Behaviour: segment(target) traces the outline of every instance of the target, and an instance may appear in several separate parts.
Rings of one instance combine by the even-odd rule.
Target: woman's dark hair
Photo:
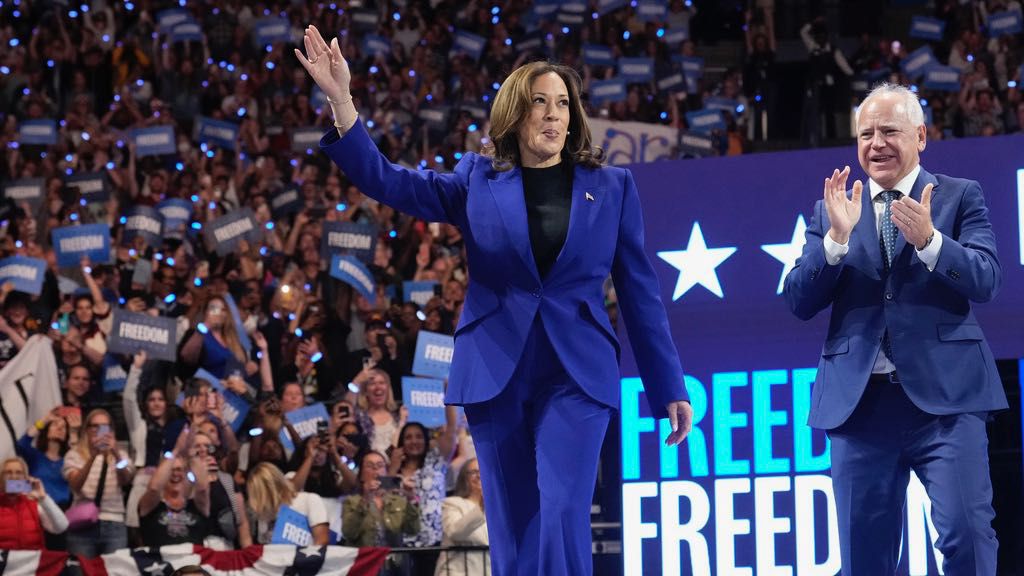
[[[165,418],[168,423],[177,418],[177,414],[175,410],[178,407],[168,400],[166,389],[159,385],[153,384],[143,389],[143,393],[138,398],[140,413],[146,421],[150,421],[151,417],[148,412],[148,400],[153,392],[158,392],[164,397],[165,405]]]
[[[369,439],[358,421],[353,420],[346,422],[339,426],[337,431],[336,436],[344,436],[350,442],[354,444],[357,448],[356,454],[352,460],[358,465],[361,464],[363,456],[370,450]],[[354,425],[357,431],[355,435],[345,435],[340,431],[350,424]]]
[[[425,445],[424,453],[418,457],[417,468],[422,468],[425,462],[426,454],[429,449],[430,435],[426,426],[418,422],[408,422],[401,430],[399,437],[398,445],[399,449],[404,447],[404,439],[407,431],[411,428],[419,428],[423,434]]]
[[[56,421],[52,420],[46,423],[42,430],[40,430],[35,442],[35,448],[41,452],[46,453],[49,441],[48,436],[50,426]],[[60,441],[60,448],[59,453],[62,458],[67,453],[70,447],[69,440],[71,432],[70,426],[63,417],[60,418],[65,421],[65,436],[64,440]]]

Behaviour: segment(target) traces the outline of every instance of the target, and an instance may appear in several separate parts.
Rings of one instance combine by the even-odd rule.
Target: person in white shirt
[[[454,495],[445,499],[442,504],[442,517],[443,531],[442,546],[488,546],[489,544],[479,466],[477,460],[473,458],[464,464],[458,476]],[[489,552],[483,551],[442,552],[435,571],[435,576],[464,576],[490,574]]]

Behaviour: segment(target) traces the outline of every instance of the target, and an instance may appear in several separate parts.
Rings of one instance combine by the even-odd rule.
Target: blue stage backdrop
[[[647,252],[658,275],[675,342],[679,349],[695,414],[694,430],[680,448],[663,447],[667,421],[657,429],[643,396],[634,359],[623,332],[621,437],[622,451],[623,543],[625,574],[719,574],[771,576],[833,576],[839,569],[836,518],[829,473],[829,445],[824,434],[806,427],[809,398],[825,330],[827,312],[805,323],[791,315],[781,295],[781,280],[799,254],[814,202],[822,196],[823,180],[833,169],[851,165],[854,178],[865,179],[852,144],[844,148],[689,161],[662,162],[631,166],[643,200]],[[978,180],[984,189],[1004,271],[1003,289],[994,301],[974,308],[997,358],[1024,357],[1024,135],[929,143],[921,162],[928,171]],[[936,574],[937,553],[930,547],[936,536],[928,514],[930,503],[915,478],[908,496],[902,574]]]

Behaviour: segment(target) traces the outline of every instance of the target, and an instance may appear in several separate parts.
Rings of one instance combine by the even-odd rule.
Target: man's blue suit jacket
[[[378,150],[360,121],[341,138],[332,129],[321,142],[321,147],[363,193],[398,210],[427,221],[452,223],[461,230],[466,245],[470,277],[462,314],[455,332],[455,347],[445,402],[465,405],[492,399],[506,387],[516,368],[535,317],[539,313],[557,354],[569,374],[591,398],[617,409],[620,393],[618,363],[619,345],[604,308],[603,282],[611,272],[652,414],[665,418],[667,402],[689,399],[683,385],[683,374],[670,332],[655,273],[643,249],[643,224],[637,190],[631,174],[624,169],[575,167],[569,227],[563,248],[547,277],[540,279],[531,248],[520,169],[496,172],[489,158],[467,152],[451,174],[410,170],[390,163]]]
[[[930,174],[922,169],[909,195],[919,202],[925,185],[932,183],[931,215],[936,232],[944,236],[935,269],[930,273],[900,233],[891,272],[884,269],[872,200],[865,185],[861,217],[850,237],[848,254],[834,267],[826,263],[823,239],[831,226],[822,200],[817,201],[802,254],[785,281],[784,293],[789,307],[799,318],[808,319],[831,304],[831,317],[812,393],[809,425],[827,430],[842,425],[855,409],[866,386],[886,328],[889,333],[894,364],[907,396],[923,411],[937,415],[998,410],[1008,406],[990,349],[971,309],[971,302],[987,302],[995,296],[1001,283],[1001,270],[996,251],[996,245],[980,185],[975,181]]]

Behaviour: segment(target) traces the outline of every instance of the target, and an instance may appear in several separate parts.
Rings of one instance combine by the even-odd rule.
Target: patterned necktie
[[[884,262],[887,270],[890,267],[895,256],[895,249],[897,230],[891,219],[892,214],[891,207],[893,201],[899,199],[902,195],[899,191],[893,190],[886,190],[879,195],[885,203],[881,223],[879,234]]]
[[[891,207],[893,201],[898,199],[902,194],[894,189],[881,192],[880,197],[885,202],[879,233],[882,254],[886,272],[890,268],[895,255],[895,249],[897,230],[891,219],[892,214]],[[886,356],[890,361],[894,361],[890,338],[887,328],[883,335],[882,344],[883,350]]]

